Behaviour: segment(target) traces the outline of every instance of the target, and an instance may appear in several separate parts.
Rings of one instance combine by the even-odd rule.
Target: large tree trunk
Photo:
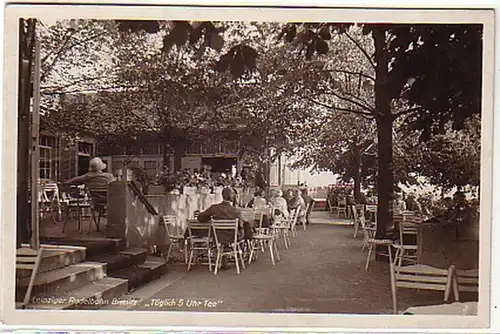
[[[34,47],[35,21],[29,19],[27,31],[24,28],[24,19],[19,19],[19,62],[18,67],[19,71],[18,82],[18,130],[17,137],[18,141],[17,152],[17,194],[16,199],[17,219],[16,223],[17,229],[16,243],[18,248],[22,245],[20,244],[29,240],[29,224],[30,220],[29,191],[30,169],[29,149],[30,145],[30,104],[31,92],[33,53]],[[27,60],[27,66],[23,66],[23,60]]]
[[[382,27],[373,29],[373,36],[375,44],[375,55],[376,71],[375,94],[376,115],[378,135],[378,178],[377,182],[378,198],[377,229],[376,238],[385,238],[387,227],[392,225],[392,219],[393,177],[392,129],[393,119],[391,112],[390,103],[391,99],[388,93],[387,81],[388,77],[388,56],[385,48],[386,44],[386,32],[385,28]]]

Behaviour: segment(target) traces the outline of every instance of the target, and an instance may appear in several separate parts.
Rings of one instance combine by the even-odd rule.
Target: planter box
[[[421,224],[418,229],[419,247],[419,259],[420,263],[440,268],[446,269],[453,264],[459,269],[465,270],[472,269],[477,269],[479,264],[479,243],[477,231],[479,227],[471,226],[460,226],[449,224]]]

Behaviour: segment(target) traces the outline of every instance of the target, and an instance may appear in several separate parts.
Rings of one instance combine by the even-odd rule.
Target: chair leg
[[[194,251],[195,250],[191,249],[189,257],[188,265],[187,270],[190,271],[192,262],[193,260],[194,255]]]
[[[399,255],[399,261],[398,266],[401,267],[403,263],[403,259],[405,251],[404,252],[404,248],[401,248]]]
[[[255,245],[256,241],[252,242],[252,244],[249,257],[248,262],[250,264],[252,262],[255,250]]]
[[[220,264],[222,257],[222,255],[219,248],[217,248],[216,265],[215,263],[214,275],[217,275]]]
[[[243,251],[240,246],[241,245],[237,245],[237,248],[239,256],[240,256],[242,269],[246,269],[245,260],[244,261]]]
[[[65,212],[65,219],[63,225],[62,231],[64,234],[66,227],[69,217],[69,209],[66,209]]]
[[[188,244],[186,240],[184,242],[184,256],[185,264],[189,263],[188,262]]]
[[[173,249],[173,243],[171,240],[170,242],[167,254],[166,261],[168,263],[170,258],[172,247]]]
[[[396,282],[395,274],[394,265],[391,261],[389,265],[390,269],[390,273],[391,289],[392,298],[393,306],[393,310],[394,314],[397,314],[398,313],[397,308],[397,294],[396,285],[395,280]]]
[[[208,255],[208,260],[209,270],[211,273],[212,269],[212,262],[211,257],[212,259],[212,253],[210,248],[209,246],[207,251]]]
[[[238,254],[238,250],[236,247],[233,251],[233,256],[234,254],[235,262],[238,276],[240,273],[239,258]]]
[[[368,271],[370,261],[373,245],[371,244],[369,244],[368,253],[366,262],[365,267],[365,271]]]
[[[274,240],[273,239],[270,243],[272,244],[275,251],[276,257],[278,261],[282,261],[281,260],[279,252],[276,241]]]
[[[271,259],[271,260],[274,267],[276,265],[274,255],[272,243],[269,243],[269,248]]]

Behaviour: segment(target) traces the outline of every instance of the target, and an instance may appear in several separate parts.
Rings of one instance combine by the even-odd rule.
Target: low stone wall
[[[194,188],[185,188],[182,194],[165,194],[162,187],[149,188],[149,194],[144,196],[159,215],[154,215],[148,212],[146,207],[125,181],[116,181],[111,183],[108,192],[108,216],[106,230],[106,237],[126,239],[128,247],[143,247],[148,248],[153,245],[164,245],[169,243],[164,227],[160,223],[160,217],[164,215],[175,215],[177,219],[177,232],[181,232],[186,228],[188,219],[194,219],[194,211],[203,211],[211,205],[222,201],[222,188],[216,188],[214,195]],[[251,191],[244,192],[240,190],[241,201],[246,204],[252,197]]]

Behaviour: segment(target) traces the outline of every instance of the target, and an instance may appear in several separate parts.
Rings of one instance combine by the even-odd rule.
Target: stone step
[[[120,297],[127,293],[128,284],[127,280],[109,277],[105,277],[84,286],[59,295],[55,295],[48,297],[38,297],[32,298],[32,302],[26,306],[27,309],[48,310],[59,310],[76,309],[81,310],[94,309],[98,309],[104,306],[117,304]]]
[[[79,263],[85,261],[85,248],[80,247],[78,248],[66,248],[62,247],[58,248],[45,247],[42,244],[42,249],[43,249],[41,262],[37,273],[41,273],[65,267],[70,265]],[[16,277],[20,278],[25,277],[30,274],[30,270],[20,270]],[[25,249],[27,250],[30,248],[20,248],[17,252],[22,254]]]
[[[148,256],[145,262],[141,265],[133,266],[110,275],[110,276],[118,278],[127,279],[128,281],[128,290],[132,291],[139,287],[144,285],[157,279],[167,273],[167,264],[165,260],[158,257]]]
[[[127,268],[131,266],[135,266],[140,265],[144,263],[147,257],[148,253],[146,249],[138,248],[130,248],[115,254],[108,254],[97,257],[92,258],[92,261],[106,264],[107,271],[107,275],[110,276],[114,273]]]
[[[41,243],[53,245],[69,245],[82,247],[86,247],[86,259],[92,261],[92,258],[104,255],[104,254],[115,253],[124,250],[126,247],[126,241],[123,239],[101,238],[90,238],[80,237],[76,238],[58,237],[50,237],[46,238],[42,238]]]
[[[71,291],[102,278],[106,276],[106,268],[105,264],[92,262],[81,262],[83,263],[74,264],[63,268],[41,273],[36,277],[31,296],[33,297],[40,296],[51,296]],[[17,280],[16,288],[16,300],[21,300],[24,295],[29,283],[29,277],[28,277]]]

